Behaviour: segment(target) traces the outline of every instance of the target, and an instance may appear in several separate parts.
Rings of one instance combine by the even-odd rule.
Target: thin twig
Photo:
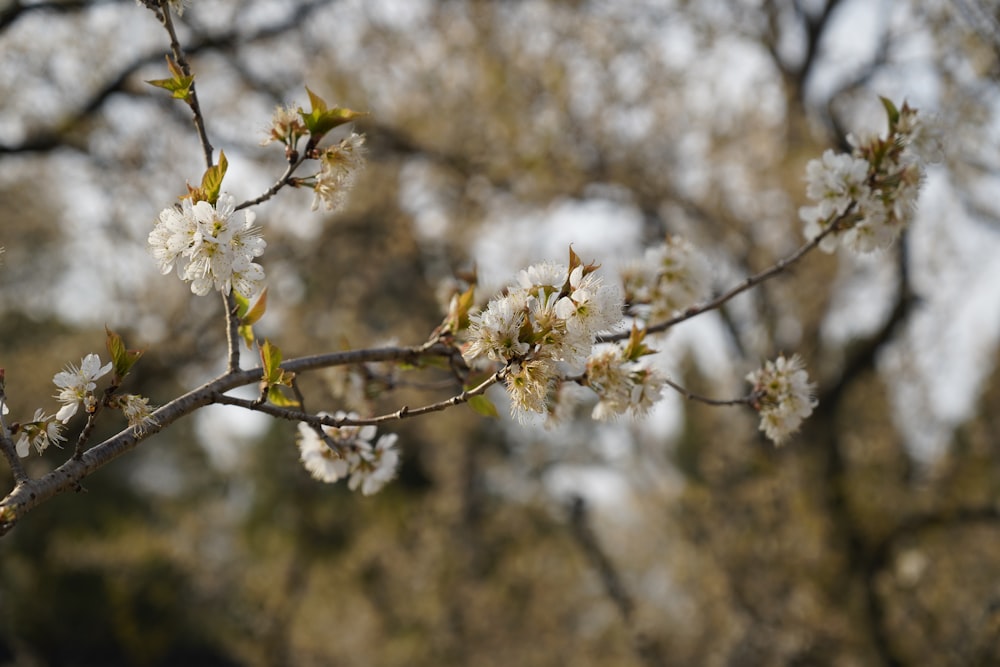
[[[303,156],[293,162],[289,163],[284,173],[262,194],[254,199],[243,202],[235,207],[233,211],[238,211],[264,202],[270,199],[280,190],[291,182],[294,171],[307,159]]]
[[[714,399],[695,394],[682,386],[664,377],[664,382],[673,389],[689,400],[701,402],[709,405],[718,406],[751,405],[755,396],[751,395],[734,399]]]
[[[206,163],[206,168],[210,168],[214,165],[213,148],[209,140],[203,116],[201,110],[193,78],[189,90],[189,95],[187,102],[193,113],[193,119],[196,127]],[[175,61],[185,76],[192,77],[192,70],[176,34],[169,9],[165,1],[161,3],[162,12],[160,16],[163,25],[170,37],[170,47]]]
[[[483,394],[490,387],[502,379],[506,371],[502,369],[496,372],[476,387],[442,401],[416,408],[404,406],[393,412],[374,417],[362,418],[319,416],[299,410],[294,410],[252,400],[238,398],[221,393],[213,398],[213,403],[237,406],[248,410],[262,412],[278,418],[309,423],[315,426],[327,426],[334,427],[376,425],[391,421],[397,421],[447,409],[468,402],[471,398]]]
[[[86,424],[77,439],[72,458],[76,460],[80,460],[85,450],[86,443],[92,433],[95,426],[97,410],[93,412],[89,412]]]
[[[784,271],[818,246],[824,238],[835,231],[840,231],[840,225],[853,211],[854,206],[852,205],[819,234],[794,252],[763,271],[748,277],[716,298],[703,304],[691,307],[682,313],[666,321],[646,328],[647,333],[655,333],[665,331],[680,323],[709,311],[717,309],[738,295],[770,279]],[[602,343],[626,340],[631,333],[626,331],[597,337],[597,342]]]

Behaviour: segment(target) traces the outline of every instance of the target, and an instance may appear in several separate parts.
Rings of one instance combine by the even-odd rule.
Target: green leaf
[[[168,79],[147,80],[145,83],[170,91],[173,98],[189,101],[191,96],[191,90],[194,80],[194,76],[185,76],[173,60],[167,55],[167,64],[172,76]]]
[[[278,385],[273,385],[268,388],[267,397],[268,402],[278,407],[299,407],[299,402],[286,396],[285,396]]]
[[[887,113],[890,129],[895,127],[900,118],[900,113],[892,101],[885,97],[879,97]]]
[[[282,372],[280,368],[280,364],[282,360],[282,354],[280,350],[277,346],[271,344],[269,340],[266,339],[259,347],[263,371],[263,380],[269,384],[273,384],[277,382],[281,376]]]
[[[624,353],[624,357],[631,361],[636,361],[644,356],[657,353],[657,351],[645,345],[644,340],[646,334],[645,330],[633,325]]]
[[[340,107],[328,108],[326,102],[307,87],[305,87],[310,100],[311,110],[307,113],[300,109],[299,112],[310,135],[310,145],[315,148],[328,131],[367,114]]]
[[[122,380],[128,373],[144,352],[144,350],[128,350],[122,337],[118,334],[106,328],[106,346],[110,355],[112,360],[115,382],[116,384]]]
[[[496,407],[491,400],[484,395],[477,395],[472,397],[468,401],[468,405],[479,414],[485,417],[494,418],[498,418],[499,414]]]
[[[202,199],[214,205],[218,198],[220,192],[223,179],[228,168],[228,161],[223,151],[220,150],[219,160],[217,164],[207,169],[203,176],[200,190]]]

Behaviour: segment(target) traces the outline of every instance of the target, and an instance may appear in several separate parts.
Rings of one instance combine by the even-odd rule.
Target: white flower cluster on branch
[[[622,271],[622,279],[631,314],[647,322],[660,322],[699,303],[709,296],[711,288],[711,271],[707,260],[691,243],[681,237],[670,235],[665,242],[647,249],[642,258],[628,263]]]
[[[395,447],[397,434],[382,434],[373,445],[372,441],[377,429],[372,425],[346,425],[341,427],[325,426],[314,426],[301,421],[298,426],[299,435],[297,441],[302,463],[314,478],[330,484],[349,476],[348,486],[352,490],[360,489],[364,495],[374,494],[395,477],[399,463],[399,454]],[[319,417],[333,417],[338,420],[359,418],[356,413],[337,412],[334,416],[320,411]]]
[[[820,248],[831,253],[839,243],[855,252],[868,253],[889,247],[899,236],[912,217],[923,178],[922,154],[939,152],[937,136],[920,121],[915,110],[905,104],[899,111],[887,100],[883,100],[889,114],[889,130],[886,136],[847,137],[854,149],[850,155],[827,150],[821,158],[810,161],[807,166],[807,196],[817,204],[800,209],[800,216],[805,224],[805,233],[808,238],[816,238],[828,230],[834,232],[821,239]]]
[[[532,413],[546,414],[556,381],[569,373],[582,371],[599,333],[610,330],[621,322],[624,301],[621,291],[616,285],[606,284],[596,273],[596,265],[584,266],[571,250],[571,266],[549,262],[533,265],[518,274],[517,284],[508,288],[505,293],[491,300],[485,310],[470,317],[469,341],[462,354],[468,362],[475,362],[483,356],[506,366],[506,384],[510,396],[512,413],[522,421]]]
[[[149,247],[163,274],[168,274],[177,264],[177,271],[183,281],[190,282],[192,292],[199,295],[208,294],[213,288],[227,295],[231,289],[248,298],[255,296],[263,287],[264,269],[252,260],[262,254],[266,245],[259,228],[254,226],[255,212],[235,211],[235,200],[230,194],[221,193],[215,206],[206,201],[192,202],[191,198],[185,198],[178,207],[164,208],[148,238]]]
[[[53,377],[62,407],[53,416],[38,408],[29,422],[6,424],[7,399],[0,367],[0,446],[18,485],[0,504],[0,532],[8,530],[23,511],[78,484],[84,476],[179,417],[210,403],[235,405],[299,422],[297,442],[301,461],[312,477],[328,483],[347,478],[349,488],[370,496],[396,477],[400,462],[396,434],[376,435],[376,424],[442,410],[465,403],[484,414],[497,415],[485,391],[502,383],[509,397],[512,415],[522,422],[539,415],[553,417],[568,384],[588,388],[597,397],[591,416],[602,420],[646,414],[668,386],[688,398],[715,405],[744,405],[760,413],[760,430],[776,444],[784,443],[816,408],[815,389],[799,356],[780,356],[745,376],[753,389],[744,397],[722,400],[697,396],[669,379],[654,366],[646,340],[696,316],[721,307],[732,298],[779,274],[818,246],[829,251],[839,244],[862,253],[890,246],[911,219],[922,180],[922,159],[940,153],[940,137],[906,104],[900,109],[883,99],[890,123],[885,137],[851,138],[851,154],[828,151],[808,164],[806,194],[814,204],[799,210],[809,241],[791,255],[713,298],[709,262],[692,244],[671,235],[613,278],[598,275],[598,264],[585,264],[570,248],[568,264],[541,262],[518,272],[515,281],[477,310],[474,278],[451,300],[446,318],[423,345],[352,351],[283,361],[279,346],[255,338],[252,327],[266,312],[265,270],[255,261],[267,246],[250,208],[269,199],[286,187],[310,187],[314,195],[312,209],[341,209],[365,161],[365,136],[352,132],[325,148],[319,145],[330,132],[364,114],[332,106],[307,88],[312,108],[277,107],[263,144],[283,144],[287,169],[259,198],[239,204],[220,188],[228,165],[222,152],[215,164],[190,69],[162,1],[141,0],[161,21],[171,37],[170,78],[148,81],[191,106],[207,166],[201,185],[161,212],[148,236],[148,248],[163,275],[174,270],[196,295],[217,291],[224,296],[229,362],[227,373],[153,412],[146,397],[117,391],[142,351],[126,349],[120,337],[108,331],[109,364],[93,353]],[[341,400],[349,393],[368,410],[370,394],[393,388],[396,369],[418,368],[432,359],[450,370],[448,385],[463,390],[445,400],[363,419],[351,411],[304,413],[296,373],[352,364],[366,372],[342,374]],[[31,480],[20,458],[66,441],[61,429],[82,407],[86,417],[71,460],[42,480]],[[130,427],[110,440],[86,449],[100,408],[121,410]],[[260,352],[261,366],[246,372],[240,368],[240,337]],[[225,392],[257,381],[261,389],[257,400],[238,399]],[[308,160],[318,161],[317,172],[300,178],[295,171]],[[111,373],[109,385],[97,395],[98,380]],[[169,5],[179,14],[185,3],[170,0]],[[364,364],[395,366],[384,373]]]
[[[763,367],[748,374],[746,379],[753,385],[752,405],[761,415],[760,429],[776,444],[781,444],[793,433],[797,431],[803,420],[809,416],[817,404],[814,394],[815,385],[810,382],[800,357],[793,355],[790,359],[780,355],[775,361],[767,361]]]

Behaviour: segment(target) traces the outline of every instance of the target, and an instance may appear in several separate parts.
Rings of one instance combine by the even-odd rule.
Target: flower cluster
[[[571,253],[572,268],[548,261],[520,271],[517,284],[489,302],[485,310],[471,316],[468,343],[463,352],[465,359],[471,362],[482,357],[504,364],[507,388],[512,400],[512,412],[521,419],[532,412],[545,413],[550,391],[562,371],[581,369],[585,364],[597,334],[614,328],[622,319],[623,299],[619,288],[604,283],[595,273],[597,266],[585,266]]]
[[[622,270],[626,301],[632,314],[646,321],[653,322],[663,321],[707,298],[711,287],[711,271],[706,259],[692,244],[679,237],[669,235],[664,243],[647,249],[643,257],[628,264]]]
[[[79,405],[83,403],[87,412],[92,412],[96,403],[96,399],[93,393],[96,387],[96,380],[108,373],[112,367],[111,361],[102,367],[100,357],[96,354],[89,354],[82,359],[79,369],[72,364],[68,365],[66,370],[55,374],[52,381],[61,391],[55,396],[63,405],[54,417],[64,424],[77,413]]]
[[[645,366],[628,356],[626,351],[619,344],[596,351],[587,361],[586,384],[600,397],[591,415],[594,419],[605,420],[629,414],[636,416],[645,414],[660,397],[665,384],[664,379],[657,370]]]
[[[46,416],[40,408],[35,413],[32,421],[20,425],[20,435],[16,444],[16,450],[19,457],[24,458],[28,456],[32,445],[40,455],[51,443],[58,446],[66,439],[61,433],[62,424],[57,416]]]
[[[361,426],[321,427],[322,437],[315,427],[303,422],[298,425],[299,435],[297,442],[300,452],[300,460],[315,479],[330,484],[349,476],[349,489],[356,490],[359,486],[364,495],[374,494],[395,477],[399,462],[399,455],[395,447],[397,434],[383,434],[373,445],[372,440],[376,433],[376,427],[372,425]],[[333,417],[337,419],[358,419],[355,413],[337,412]],[[327,413],[318,413],[322,417],[331,416]]]
[[[934,152],[935,134],[925,130],[915,111],[906,105],[897,111],[887,102],[890,122],[888,135],[883,137],[848,138],[853,148],[851,155],[837,153],[828,149],[819,160],[811,160],[807,166],[807,196],[817,204],[800,209],[800,217],[805,224],[805,233],[808,238],[815,238],[833,225],[835,229],[821,241],[820,248],[831,253],[840,242],[855,252],[866,253],[887,248],[892,244],[912,217],[922,180],[921,153]]]
[[[255,216],[254,212],[236,213],[234,197],[226,193],[221,193],[215,207],[206,201],[193,202],[189,199],[183,200],[180,208],[172,207],[162,211],[154,228],[148,237],[149,247],[163,274],[169,273],[175,265],[182,280],[191,283],[191,291],[203,296],[214,288],[226,295],[233,290],[250,299],[262,288],[264,270],[252,260],[261,255],[266,245],[257,227],[253,226]]]
[[[800,427],[801,422],[811,414],[817,403],[813,393],[815,386],[810,382],[801,358],[794,354],[791,358],[779,357],[774,361],[767,361],[763,367],[748,374],[745,378],[753,385],[752,404],[761,416],[760,429],[776,444],[780,444]]]
[[[346,200],[347,194],[353,186],[356,176],[364,166],[365,150],[364,146],[365,135],[353,133],[337,144],[326,149],[320,154],[321,169],[315,177],[314,191],[315,195],[311,210],[316,210],[322,201],[328,211],[340,210]]]

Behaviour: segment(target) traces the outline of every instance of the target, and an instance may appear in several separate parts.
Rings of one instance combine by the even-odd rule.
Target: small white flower
[[[546,294],[553,291],[558,292],[563,286],[567,279],[568,269],[566,265],[554,262],[546,261],[528,267],[520,271],[517,276],[518,284],[525,290],[537,295],[540,287]]]
[[[822,217],[826,218],[844,213],[851,202],[866,196],[869,189],[866,183],[870,166],[867,160],[845,154],[839,154],[828,148],[819,160],[811,160],[807,165],[807,196],[818,203]]]
[[[129,424],[129,426],[135,428],[138,433],[143,433],[148,427],[156,425],[157,421],[152,415],[152,409],[149,405],[149,399],[139,395],[129,394],[125,394],[115,398],[113,406],[121,409]]]
[[[82,361],[79,370],[72,364],[67,365],[67,370],[55,374],[52,381],[61,391],[55,396],[64,406],[55,414],[58,420],[65,423],[76,413],[81,402],[86,403],[88,408],[92,407],[94,403],[93,391],[96,387],[96,380],[110,371],[112,367],[111,361],[102,367],[98,354],[88,354]]]
[[[274,110],[267,138],[261,142],[261,145],[267,145],[275,141],[279,142],[291,147],[306,133],[306,128],[298,109],[291,106],[278,106]]]
[[[365,162],[365,135],[354,133],[337,144],[325,150],[320,157],[321,168],[315,177],[314,191],[315,195],[311,210],[317,210],[322,201],[328,211],[339,210],[345,203],[347,194],[353,186],[358,173],[363,169]]]
[[[334,483],[348,474],[349,466],[346,455],[331,448],[319,435],[311,425],[301,422],[298,426],[299,435],[297,442],[300,452],[300,459],[307,471],[317,480],[328,483]],[[329,427],[322,427],[325,432],[329,433]],[[325,412],[319,414],[325,417]]]
[[[798,429],[802,421],[810,415],[817,404],[813,393],[815,386],[810,382],[802,360],[797,354],[789,359],[781,356],[774,361],[767,361],[763,367],[748,374],[746,378],[753,386],[755,397],[754,407],[761,416],[760,429],[777,445],[781,444]]]
[[[557,312],[567,323],[569,330],[579,329],[588,340],[588,346],[592,343],[595,336],[601,332],[611,330],[621,322],[624,300],[621,290],[615,285],[606,285],[601,278],[594,273],[583,274],[582,267],[578,266],[570,275],[571,293],[560,300],[556,307]]]
[[[399,453],[394,447],[398,437],[395,433],[380,436],[373,448],[368,442],[359,451],[358,460],[352,471],[348,486],[351,490],[355,490],[360,486],[363,495],[371,495],[379,491],[396,476],[399,463]]]
[[[484,355],[493,360],[506,362],[525,354],[529,351],[530,347],[527,342],[520,340],[522,326],[526,319],[525,307],[526,295],[522,292],[515,292],[492,299],[486,309],[470,317],[470,343],[463,353],[465,360],[471,361],[480,356]]]
[[[51,444],[58,446],[65,441],[65,437],[61,435],[61,424],[55,416],[46,416],[40,408],[35,413],[32,421],[21,425],[21,433],[16,446],[16,450],[19,457],[24,458],[30,454],[30,447],[34,446],[39,455]]]
[[[348,425],[340,427],[322,426],[323,438],[312,425],[303,422],[298,425],[299,435],[297,441],[300,451],[300,459],[307,470],[316,480],[332,483],[349,476],[349,489],[356,490],[360,485],[363,495],[374,494],[395,477],[399,462],[399,455],[394,446],[398,437],[394,434],[383,434],[373,447],[372,442],[377,430],[374,425],[356,426]],[[340,411],[333,415],[336,419],[357,419],[357,414]],[[318,416],[331,416],[321,412]]]
[[[711,289],[711,270],[708,261],[691,243],[677,236],[668,236],[664,243],[646,250],[642,259],[627,264],[622,271],[626,300],[646,321],[657,322],[664,321],[707,298]]]
[[[531,413],[545,414],[547,412],[549,392],[553,387],[556,376],[555,364],[552,359],[541,358],[512,364],[508,370],[506,381],[507,390],[511,400],[511,414],[523,423],[528,421]]]
[[[592,417],[602,421],[630,414],[636,417],[645,414],[660,397],[665,383],[659,372],[624,358],[622,348],[616,345],[595,352],[587,361],[586,383],[600,398],[593,411]]]

